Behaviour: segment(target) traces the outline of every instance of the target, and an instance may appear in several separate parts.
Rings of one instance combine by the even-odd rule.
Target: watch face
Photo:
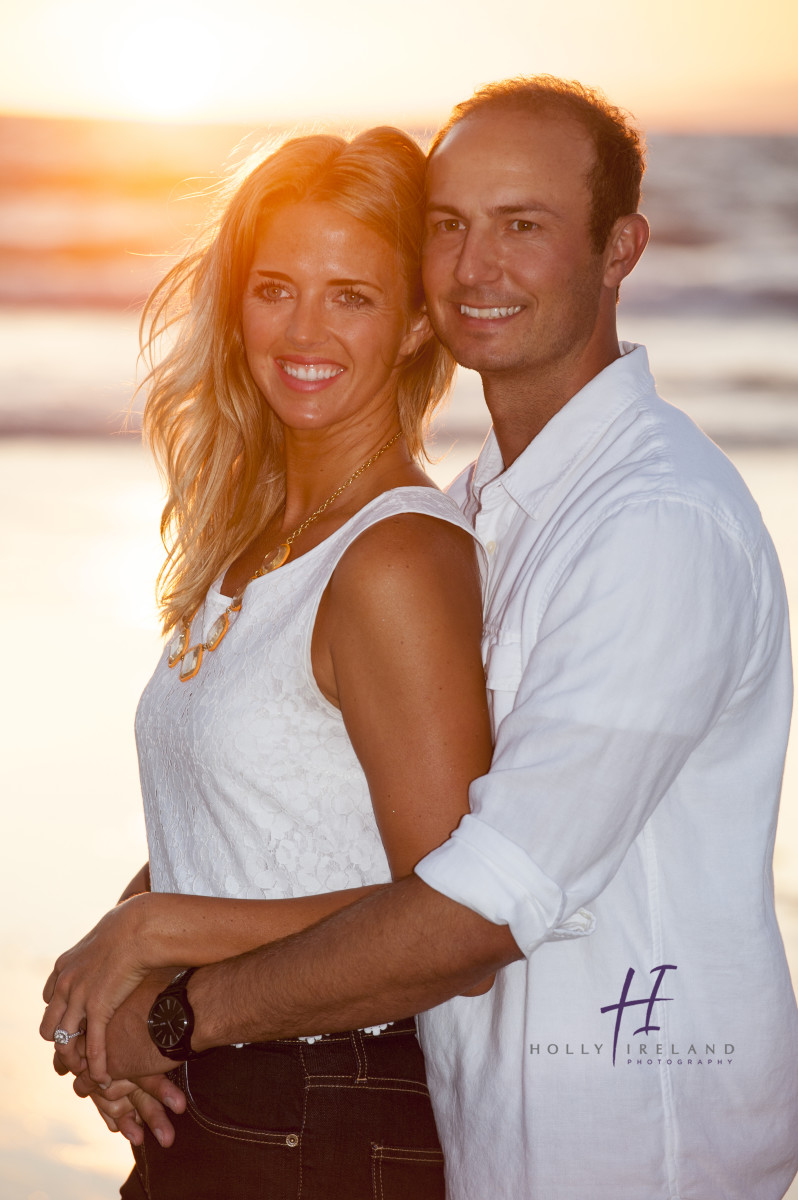
[[[188,1019],[184,1007],[178,998],[174,996],[165,996],[159,1000],[149,1016],[148,1023],[153,1039],[157,1046],[167,1050],[175,1048],[186,1031],[188,1024]]]

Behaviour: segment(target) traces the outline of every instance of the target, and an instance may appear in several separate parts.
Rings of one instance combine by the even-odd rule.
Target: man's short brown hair
[[[431,157],[451,129],[461,121],[484,112],[510,112],[549,113],[571,117],[582,125],[593,141],[597,158],[586,180],[592,198],[589,229],[594,248],[598,254],[604,250],[614,223],[620,217],[636,212],[639,204],[642,178],[645,168],[645,149],[642,135],[631,123],[629,115],[619,108],[611,105],[599,90],[546,74],[529,77],[518,77],[486,85],[476,91],[471,98],[455,106],[448,120],[434,138],[429,153]]]

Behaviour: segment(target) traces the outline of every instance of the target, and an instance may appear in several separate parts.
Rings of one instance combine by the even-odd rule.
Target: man
[[[416,873],[293,938],[194,973],[184,995],[195,1015],[192,1049],[366,1025],[419,1012],[452,1200],[534,1196],[544,1200],[778,1200],[798,1166],[796,1009],[773,909],[770,863],[791,703],[791,678],[785,597],[775,554],[755,506],[732,466],[684,416],[657,398],[642,347],[619,346],[615,325],[617,290],[644,250],[648,225],[636,211],[643,163],[638,140],[619,112],[584,88],[545,78],[494,85],[457,108],[431,150],[425,280],[432,323],[460,362],[481,372],[494,429],[479,458],[454,487],[490,555],[485,624],[485,665],[497,742],[491,773],[471,785],[472,810],[449,841],[417,865]],[[165,1067],[148,1042],[143,1022],[161,979],[144,984],[109,1026],[110,1068],[114,1075]],[[493,989],[476,998],[458,995],[500,967]]]

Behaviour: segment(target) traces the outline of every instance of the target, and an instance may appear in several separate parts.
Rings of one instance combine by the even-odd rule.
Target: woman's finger
[[[58,971],[54,968],[49,975],[44,987],[42,995],[45,1003],[49,1004],[53,997],[58,976]]]
[[[48,1007],[40,1027],[40,1032],[42,1036],[56,1043],[59,1055],[73,1073],[77,1073],[74,1066],[76,1051],[83,1053],[83,1044],[86,1025],[85,1007],[81,1004],[67,1006],[56,1023],[54,1019],[54,1004]]]
[[[52,999],[46,1008],[40,1023],[39,1032],[41,1037],[46,1040],[53,1041],[56,1028],[63,1027],[63,1020],[66,1012],[67,1004],[65,1000],[60,999]]]
[[[106,1034],[107,1020],[92,1012],[88,1025],[86,1040],[86,1056],[90,1077],[98,1084],[104,1086],[108,1085],[112,1082],[107,1070],[106,1041]]]
[[[77,1075],[86,1068],[85,1053],[85,1040],[82,1034],[65,1045],[57,1045],[55,1053],[54,1066],[56,1059],[62,1069],[56,1068],[59,1074],[71,1073]]]

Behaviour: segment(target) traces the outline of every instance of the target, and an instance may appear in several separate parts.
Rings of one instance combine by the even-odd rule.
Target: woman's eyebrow
[[[332,278],[325,281],[325,286],[338,287],[364,287],[383,295],[385,290],[372,280],[347,277],[345,278]],[[294,283],[293,277],[282,272],[270,270],[264,267],[259,267],[254,270],[255,275],[283,282]]]

